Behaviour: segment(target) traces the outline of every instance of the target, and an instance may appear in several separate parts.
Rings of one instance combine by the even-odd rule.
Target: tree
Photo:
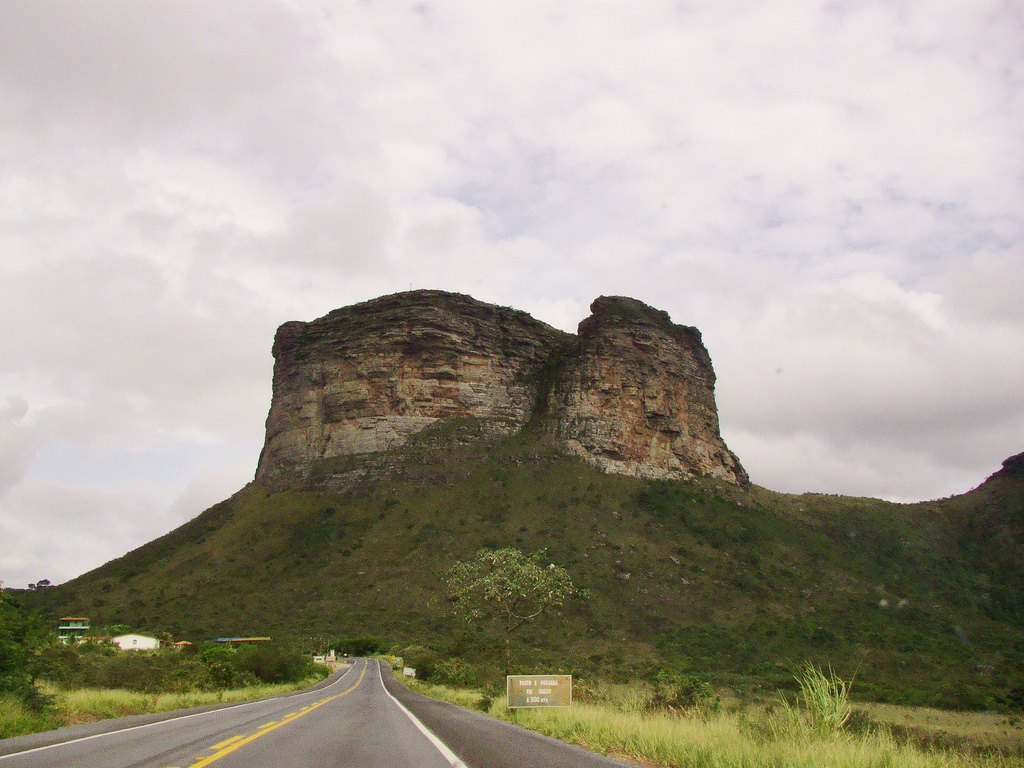
[[[46,667],[45,652],[56,642],[56,638],[40,621],[37,616],[31,615],[6,593],[0,585],[0,693],[12,693],[20,697],[32,706],[44,704],[44,698],[38,696],[34,684],[37,674]]]
[[[334,646],[337,653],[341,653],[350,656],[369,656],[377,653],[381,653],[386,649],[387,645],[386,641],[375,636],[367,635],[345,638],[335,641]]]
[[[543,551],[527,555],[517,549],[510,547],[496,550],[480,549],[472,560],[456,563],[446,576],[449,595],[456,616],[468,622],[489,622],[497,624],[504,633],[506,674],[511,674],[511,635],[527,622],[539,616],[549,608],[562,605],[568,598],[585,596],[573,584],[567,570],[553,564],[542,565]]]
[[[30,685],[30,678],[27,667],[28,652],[26,643],[27,623],[24,613],[17,605],[6,596],[2,588],[0,588],[0,692],[10,692],[24,696]]]

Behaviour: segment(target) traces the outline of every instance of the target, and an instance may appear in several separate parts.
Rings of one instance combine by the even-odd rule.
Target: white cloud
[[[28,404],[22,397],[11,397],[0,411],[0,496],[7,489],[16,485],[21,481],[35,451],[36,443],[34,436],[22,422],[28,409]]]
[[[3,524],[45,568],[47,539],[31,523],[80,503],[87,517],[105,503],[115,517],[137,506],[168,525],[228,486],[232,471],[207,480],[194,462],[169,481],[140,459],[132,476],[100,471],[108,456],[192,455],[216,468],[228,461],[215,447],[258,444],[270,396],[271,342],[277,324],[410,287],[440,287],[526,310],[571,331],[598,294],[634,295],[701,329],[716,364],[723,430],[758,483],[795,490],[805,487],[912,499],[966,489],[1022,448],[1024,241],[1024,22],[1017,7],[997,0],[809,3],[797,0],[697,4],[652,0],[631,4],[583,2],[408,3],[136,2],[104,4],[9,3],[0,30],[0,164],[0,403],[14,398],[0,420],[0,477],[6,489]],[[158,529],[125,525],[120,550],[138,545]],[[87,538],[69,573],[109,551]],[[93,467],[104,483],[89,486],[75,468]]]

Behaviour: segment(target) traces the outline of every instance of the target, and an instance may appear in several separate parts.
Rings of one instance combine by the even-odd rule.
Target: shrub
[[[0,693],[11,693],[23,698],[31,689],[32,683],[29,667],[30,652],[29,643],[30,630],[28,617],[22,609],[12,601],[7,599],[0,589]]]
[[[268,643],[244,647],[238,651],[235,663],[237,670],[242,673],[249,673],[259,681],[266,683],[280,683],[300,680],[311,672],[311,663],[298,649],[279,646]]]
[[[720,698],[715,692],[710,683],[691,674],[672,669],[661,669],[655,677],[654,692],[650,700],[650,707],[657,709],[666,709],[670,711],[682,711],[706,717],[720,710]]]
[[[11,693],[0,693],[0,740],[29,733],[56,728],[63,724],[49,709],[41,710],[32,706],[20,697]]]
[[[161,688],[162,680],[161,670],[153,663],[154,659],[146,655],[125,652],[109,658],[98,669],[98,679],[94,681],[99,687],[131,690],[145,692],[153,692]]]
[[[435,666],[437,663],[437,653],[429,648],[414,645],[403,649],[397,654],[403,658],[403,662],[405,666],[415,669],[417,678],[423,680],[432,680]]]
[[[477,677],[476,670],[466,661],[458,657],[454,657],[437,662],[434,666],[431,679],[441,684],[457,687],[471,687],[477,684]]]
[[[852,713],[852,708],[848,698],[849,684],[838,677],[832,668],[828,666],[827,673],[809,661],[801,673],[795,677],[800,689],[797,695],[797,706],[791,705],[785,698],[781,699],[787,725],[791,730],[825,737],[837,735],[847,723]]]
[[[337,641],[335,648],[338,653],[342,653],[352,656],[367,656],[383,652],[387,646],[386,642],[380,638],[375,636],[365,635],[349,638],[344,638]]]

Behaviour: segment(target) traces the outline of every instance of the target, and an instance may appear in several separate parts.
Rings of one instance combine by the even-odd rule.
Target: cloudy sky
[[[572,331],[601,293],[634,296],[701,330],[715,364],[723,434],[756,483],[778,490],[833,492],[913,501],[966,492],[1024,446],[1024,6],[1011,0],[661,0],[258,2],[0,0],[0,579],[9,586],[69,579],[164,533],[240,488],[254,473],[271,395],[271,339],[278,324],[410,287],[448,289],[521,310]]]

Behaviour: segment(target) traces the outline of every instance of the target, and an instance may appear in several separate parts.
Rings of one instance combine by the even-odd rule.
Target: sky
[[[722,434],[757,484],[779,491],[840,493],[914,502],[966,492],[1024,447],[1024,5],[1010,0],[559,0],[276,2],[0,0],[0,581],[9,586],[70,579],[163,534],[240,489],[255,471],[271,396],[273,334],[283,321],[314,319],[337,307],[412,288],[444,289],[524,311],[572,332],[598,295],[631,295],[700,330],[714,362]]]

